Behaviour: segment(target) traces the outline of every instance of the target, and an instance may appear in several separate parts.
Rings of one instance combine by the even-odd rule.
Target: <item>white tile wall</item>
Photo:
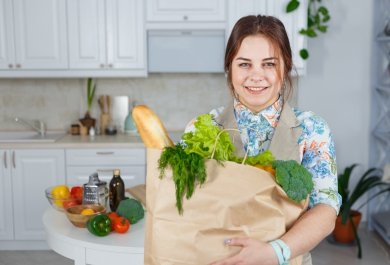
[[[92,113],[93,118],[99,117],[100,113],[97,102],[98,95],[105,94],[114,96],[125,95],[152,108],[160,117],[168,130],[182,130],[191,119],[216,107],[224,105],[230,97],[224,74],[152,74],[147,78],[117,79],[97,79],[97,88]],[[12,120],[16,116],[27,119],[41,119],[46,123],[49,130],[67,130],[71,124],[75,122],[85,114],[86,108],[86,79],[0,79],[0,130],[25,130],[26,128]]]

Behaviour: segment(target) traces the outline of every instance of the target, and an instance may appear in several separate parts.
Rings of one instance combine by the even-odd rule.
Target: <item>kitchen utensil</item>
[[[89,176],[89,180],[88,183],[84,184],[84,189],[83,204],[99,204],[105,206],[107,205],[108,195],[109,191],[108,190],[107,183],[104,181],[100,181],[99,177],[98,176],[98,172],[97,174],[96,172]]]

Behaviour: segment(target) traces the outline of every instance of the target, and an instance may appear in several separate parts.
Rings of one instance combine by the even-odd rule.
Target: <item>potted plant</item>
[[[390,192],[390,183],[382,182],[382,177],[383,173],[381,169],[375,168],[371,168],[364,172],[352,190],[349,186],[352,173],[357,164],[354,164],[345,168],[344,172],[338,175],[338,190],[342,198],[342,203],[339,214],[336,220],[335,228],[333,232],[333,236],[336,241],[347,244],[352,243],[355,241],[358,247],[358,258],[362,258],[362,252],[360,240],[358,233],[358,226],[361,220],[362,214],[359,210],[371,200],[381,194],[386,192]],[[356,202],[367,193],[369,197],[367,199],[363,204],[356,208],[354,207]],[[372,190],[371,194],[367,192]]]
[[[96,84],[93,80],[92,78],[88,78],[87,81],[87,111],[83,119],[80,119],[80,121],[82,124],[82,125],[87,127],[89,131],[90,126],[91,127],[94,127],[95,125],[96,120],[93,118],[91,116],[92,105],[95,93],[96,88]]]

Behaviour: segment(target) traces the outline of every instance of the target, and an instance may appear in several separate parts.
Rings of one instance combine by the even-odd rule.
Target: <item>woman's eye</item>
[[[277,65],[275,63],[271,62],[266,62],[268,63],[264,63],[263,66],[267,68],[273,68]]]
[[[240,62],[239,67],[246,68],[247,68],[251,65],[248,63],[241,63]]]

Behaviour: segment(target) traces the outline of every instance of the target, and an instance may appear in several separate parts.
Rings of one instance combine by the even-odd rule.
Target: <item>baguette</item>
[[[143,142],[147,148],[162,149],[167,146],[173,146],[174,144],[170,138],[166,130],[158,116],[149,108],[145,105],[138,105],[133,108],[132,115],[136,126]]]

